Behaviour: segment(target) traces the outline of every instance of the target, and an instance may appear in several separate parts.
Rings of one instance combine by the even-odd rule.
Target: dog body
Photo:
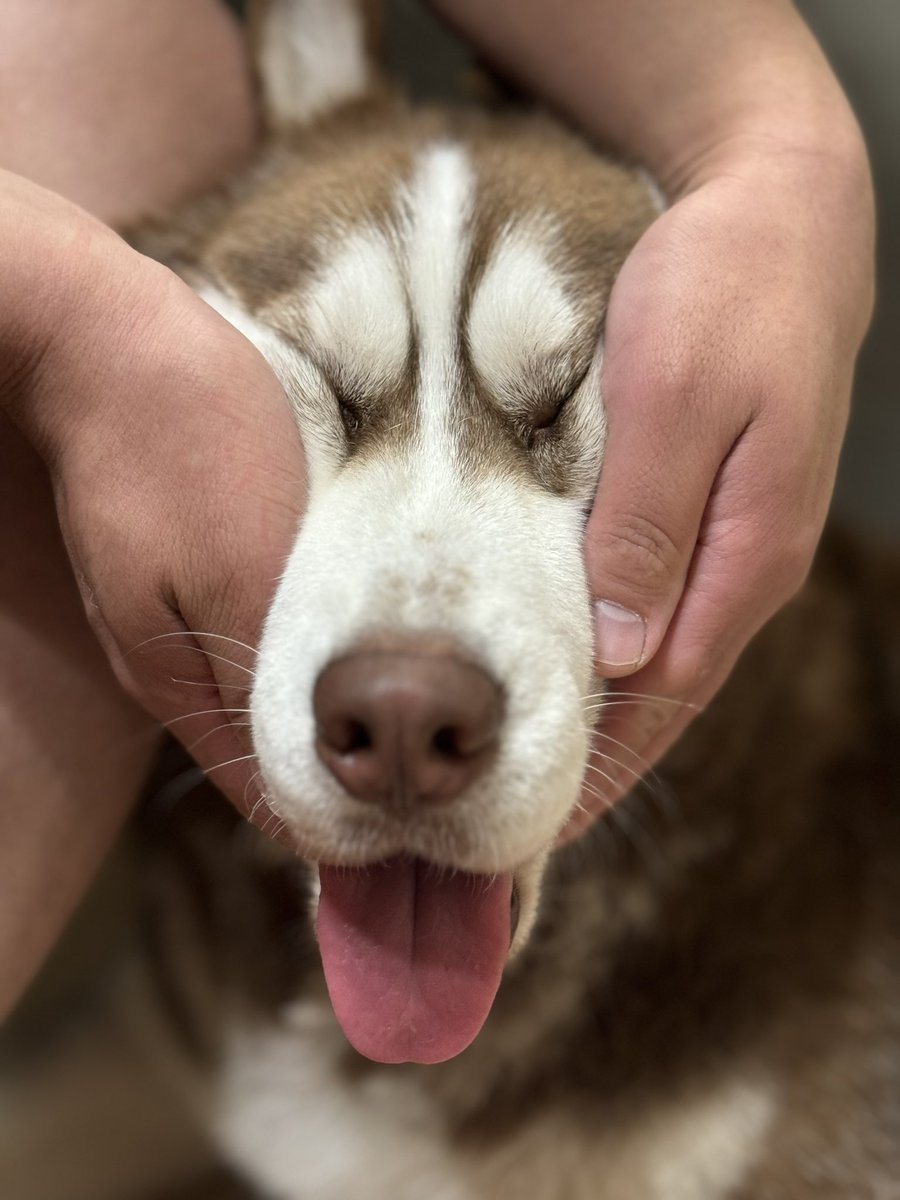
[[[281,1200],[420,1199],[694,1200],[900,1196],[897,897],[900,810],[881,732],[892,708],[881,593],[897,587],[841,547],[806,596],[765,633],[716,706],[667,764],[666,784],[648,803],[638,790],[577,845],[549,853],[579,795],[592,723],[591,616],[579,541],[601,463],[605,431],[599,396],[603,319],[616,270],[657,210],[641,175],[597,155],[546,119],[411,110],[387,92],[368,53],[367,10],[345,2],[273,0],[253,25],[272,133],[255,166],[228,190],[201,200],[144,241],[257,345],[278,373],[296,413],[310,467],[310,503],[264,630],[250,699],[261,797],[321,873],[266,841],[202,791],[147,830],[151,961],[187,1093],[228,1159],[265,1195]],[[490,752],[452,793],[361,784],[326,737],[320,683],[331,669],[413,659],[434,662],[497,696]],[[379,945],[362,972],[343,902],[360,911],[353,871],[388,862],[405,883],[410,861],[484,880],[485,897],[454,899],[450,921],[441,887],[417,867],[413,902],[438,928],[399,999],[389,995],[393,958]],[[469,1004],[456,962],[433,982],[431,952],[457,940],[471,916],[473,956],[501,941],[503,981],[475,1043],[467,1013],[449,1055],[433,1013],[444,989],[454,1011]],[[313,924],[317,900],[327,991]]]
[[[900,1170],[898,854],[897,761],[890,742],[896,721],[897,665],[884,651],[898,646],[897,609],[884,604],[900,578],[840,544],[828,548],[808,589],[757,640],[718,700],[665,763],[660,796],[630,795],[581,841],[552,856],[538,918],[527,945],[510,964],[484,1029],[469,1049],[441,1066],[381,1066],[362,1059],[347,1044],[328,1001],[310,913],[315,873],[242,823],[208,788],[181,802],[145,833],[153,973],[176,1044],[184,1089],[230,1161],[267,1196],[284,1197],[547,1197],[817,1200],[896,1196]]]

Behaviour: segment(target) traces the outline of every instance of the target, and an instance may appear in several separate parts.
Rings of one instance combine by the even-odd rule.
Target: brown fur
[[[735,1200],[881,1200],[900,1195],[900,903],[900,769],[895,748],[900,700],[900,573],[834,538],[803,595],[759,636],[710,712],[698,720],[661,770],[662,783],[642,785],[581,841],[554,856],[538,923],[527,949],[509,966],[489,1021],[469,1051],[438,1067],[380,1067],[346,1049],[337,1083],[361,1084],[388,1071],[435,1101],[448,1143],[466,1163],[495,1153],[541,1117],[554,1113],[577,1146],[632,1137],[658,1108],[676,1111],[731,1081],[763,1077],[777,1084],[777,1113]],[[460,438],[473,471],[506,471],[551,491],[587,495],[595,465],[579,461],[570,410],[550,430],[535,430],[577,381],[600,330],[615,273],[653,214],[641,181],[625,167],[584,153],[582,143],[540,118],[419,111],[378,89],[307,127],[279,128],[245,178],[146,237],[143,244],[192,280],[208,279],[236,296],[251,313],[305,349],[299,296],[343,236],[364,221],[390,229],[395,192],[425,141],[449,135],[464,137],[477,173],[475,224],[459,320]],[[148,929],[157,989],[178,1039],[200,1077],[214,1080],[229,1024],[237,1016],[287,1030],[287,1007],[299,997],[326,998],[308,913],[310,883],[304,868],[241,823],[207,785],[145,827]],[[584,314],[583,347],[561,362],[531,364],[527,395],[491,395],[472,367],[466,337],[468,309],[492,248],[507,225],[539,212],[553,220],[558,268]],[[320,364],[336,399],[347,401],[346,453],[359,455],[415,428],[416,396],[357,393],[335,364]],[[565,1167],[549,1148],[552,1195],[566,1196]]]
[[[561,494],[584,496],[592,489],[597,463],[578,454],[578,413],[570,408],[551,429],[533,431],[583,379],[602,328],[610,290],[625,256],[654,215],[646,186],[629,169],[608,159],[586,154],[583,143],[537,115],[491,117],[477,112],[412,110],[395,96],[346,106],[309,128],[292,128],[273,135],[253,169],[230,189],[203,199],[163,225],[145,227],[138,239],[142,249],[168,262],[191,282],[207,280],[235,295],[247,310],[307,353],[310,349],[299,299],[349,233],[366,224],[389,232],[401,217],[394,200],[399,186],[410,178],[416,152],[430,141],[456,137],[470,150],[477,179],[471,247],[459,317],[460,392],[456,398],[461,460],[472,472],[509,472]],[[583,316],[581,333],[571,351],[553,361],[535,360],[523,375],[529,390],[506,396],[491,394],[472,367],[466,335],[471,300],[493,247],[504,230],[532,221],[551,222],[550,258]],[[349,378],[339,362],[319,360],[318,365],[343,409],[348,455],[409,440],[416,426],[415,369],[419,342],[414,328],[405,377],[381,392],[370,382]]]
[[[764,1071],[780,1084],[779,1113],[758,1165],[738,1194],[747,1200],[882,1197],[900,1176],[900,803],[900,773],[895,746],[900,702],[898,606],[900,571],[873,563],[839,539],[825,552],[805,593],[758,637],[720,697],[668,759],[655,792],[639,789],[582,841],[558,853],[547,882],[541,918],[530,945],[508,971],[487,1026],[468,1052],[438,1068],[406,1068],[437,1100],[462,1152],[478,1155],[547,1110],[560,1113],[573,1129],[630,1130],[654,1104],[699,1094],[719,1081]],[[159,829],[148,877],[168,881],[152,905],[157,924],[171,922],[172,896],[195,962],[210,980],[192,1020],[205,1039],[232,1005],[276,1023],[284,1005],[310,987],[321,994],[323,986],[306,917],[306,888],[299,868],[252,834],[208,789],[180,806]],[[351,1074],[398,1070],[367,1063],[347,1049]],[[170,987],[184,988],[180,967]]]

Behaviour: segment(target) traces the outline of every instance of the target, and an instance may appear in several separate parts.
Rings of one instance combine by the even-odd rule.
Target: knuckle
[[[676,543],[659,524],[650,519],[637,516],[628,516],[619,519],[615,526],[609,526],[598,531],[593,541],[593,551],[599,561],[597,575],[603,584],[610,580],[625,587],[643,599],[655,599],[668,590],[672,579],[678,572],[681,555]]]

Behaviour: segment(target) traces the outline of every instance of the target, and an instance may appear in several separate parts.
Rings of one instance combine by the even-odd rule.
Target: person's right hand
[[[64,199],[14,175],[0,173],[0,402],[42,456],[52,477],[61,527],[89,618],[126,690],[192,748],[192,754],[237,805],[248,812],[262,795],[251,763],[246,711],[260,626],[297,526],[305,495],[304,462],[295,426],[281,387],[258,352],[168,269],[138,254],[107,227]]]

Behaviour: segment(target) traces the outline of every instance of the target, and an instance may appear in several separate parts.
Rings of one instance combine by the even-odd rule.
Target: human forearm
[[[289,409],[275,379],[252,347],[165,268],[142,257],[97,219],[52,192],[0,171],[0,804],[0,1021],[53,940],[137,793],[153,745],[152,722],[122,695],[122,683],[151,711],[193,742],[205,767],[233,763],[215,776],[237,801],[257,801],[241,714],[249,667],[227,665],[237,643],[255,643],[273,581],[289,548],[302,495],[302,465]],[[208,662],[190,629],[213,630]],[[84,619],[81,600],[117,674],[118,684]],[[52,483],[70,562],[66,562],[47,484]],[[38,452],[47,471],[4,421],[8,415]]]
[[[65,195],[106,220],[119,225],[166,206],[218,179],[250,148],[254,134],[252,95],[240,31],[220,0],[115,0],[81,0],[76,4],[61,4],[56,0],[6,0],[0,13],[0,166],[23,175]]]
[[[699,182],[709,158],[717,159],[736,143],[762,142],[830,152],[864,166],[865,158],[855,121],[819,47],[788,0],[630,0],[627,4],[586,0],[567,0],[551,5],[545,0],[500,0],[487,6],[478,0],[433,0],[433,6],[464,32],[501,67],[543,95],[590,133],[608,140],[649,167],[670,195]]]

